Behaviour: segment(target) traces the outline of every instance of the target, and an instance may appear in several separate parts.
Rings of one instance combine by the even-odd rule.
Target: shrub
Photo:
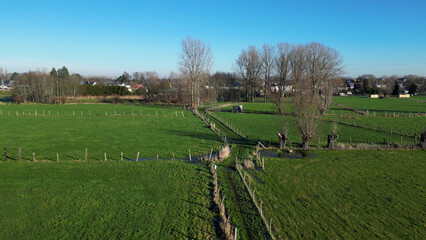
[[[62,96],[60,100],[62,104],[65,104],[67,100],[67,98],[64,94],[64,96]]]

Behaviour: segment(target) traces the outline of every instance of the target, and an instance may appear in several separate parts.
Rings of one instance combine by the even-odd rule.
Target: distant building
[[[410,94],[399,94],[399,98],[410,98]]]

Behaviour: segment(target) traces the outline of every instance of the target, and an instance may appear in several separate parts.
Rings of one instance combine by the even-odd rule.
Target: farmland
[[[422,239],[426,237],[424,213],[426,155],[425,151],[366,151],[355,150],[351,151],[316,151],[312,157],[299,159],[286,159],[266,158],[265,163],[265,170],[252,170],[248,172],[258,198],[264,202],[264,208],[268,216],[273,218],[275,223],[275,229],[281,237],[294,239],[305,238],[324,238],[365,239],[377,238],[382,239]]]
[[[213,180],[206,163],[182,161],[191,153],[193,157],[209,153],[212,148],[217,151],[223,143],[221,138],[191,112],[175,106],[124,104],[86,104],[57,105],[37,104],[0,104],[0,143],[7,148],[8,162],[0,162],[0,215],[1,239],[113,238],[128,239],[215,239],[224,237],[219,225],[219,213],[211,197]],[[424,151],[392,149],[378,150],[324,150],[328,135],[333,129],[333,120],[337,122],[338,142],[355,149],[359,145],[375,143],[381,148],[387,147],[383,142],[405,147],[414,147],[414,134],[419,135],[424,129],[426,116],[411,116],[403,111],[404,117],[392,116],[389,109],[397,109],[397,104],[408,102],[413,113],[423,111],[424,103],[395,99],[379,99],[374,109],[386,109],[375,114],[363,115],[334,104],[326,114],[320,118],[317,132],[310,142],[310,148],[322,147],[302,154],[298,150],[301,140],[291,108],[291,99],[286,97],[283,101],[285,115],[279,115],[273,102],[242,103],[245,114],[230,113],[234,103],[210,112],[199,111],[213,121],[221,136],[226,136],[232,147],[231,156],[216,165],[220,193],[226,207],[226,214],[232,226],[238,229],[238,239],[270,239],[269,230],[235,166],[235,160],[255,159],[253,152],[259,138],[266,146],[276,147],[279,143],[276,134],[284,125],[288,127],[288,146],[297,152],[284,158],[265,157],[265,167],[263,171],[256,159],[254,171],[246,169],[252,189],[256,189],[256,198],[263,203],[263,216],[273,220],[273,233],[283,238],[344,238],[348,239],[369,238],[424,238],[424,174],[426,156]],[[371,101],[355,97],[335,101],[349,107],[369,105]],[[19,161],[18,148],[22,148],[23,161]],[[139,151],[139,162],[134,161]],[[89,152],[85,162],[86,147]],[[37,161],[33,162],[33,152]]]
[[[146,161],[138,163],[128,162],[89,162],[85,163],[73,162],[40,162],[36,163],[16,162],[0,163],[0,229],[0,239],[56,239],[60,238],[75,239],[209,239],[216,238],[214,223],[215,213],[210,210],[209,185],[211,176],[204,165],[189,164],[179,161]]]
[[[193,156],[209,153],[212,146],[216,149],[220,146],[220,139],[190,112],[168,107],[133,106],[105,104],[78,104],[65,106],[55,105],[0,105],[2,129],[0,127],[0,143],[9,149],[9,156],[14,159],[18,159],[18,147],[22,148],[22,157],[27,160],[32,160],[32,153],[36,153],[36,158],[43,160],[57,160],[56,154],[58,153],[61,160],[80,160],[84,159],[84,150],[88,148],[88,160],[104,160],[104,153],[108,154],[106,159],[115,160],[120,160],[122,151],[125,159],[135,159],[137,152],[140,152],[140,158],[156,158],[158,153],[159,158],[172,159],[173,155],[179,158],[188,156],[189,148]]]
[[[334,101],[348,107],[360,110],[368,110],[370,114],[376,113],[377,114],[391,114],[395,112],[403,114],[418,113],[426,113],[426,106],[423,102],[408,101],[401,99],[393,98],[377,99],[373,99],[362,97],[336,97],[332,99]]]
[[[249,134],[249,140],[256,141],[259,139],[266,143],[278,144],[278,139],[275,133],[282,130],[282,125],[286,124],[289,128],[289,137],[288,141],[291,143],[301,143],[300,135],[298,133],[295,118],[292,116],[264,115],[260,114],[237,114],[222,112],[216,112],[214,115],[235,126],[243,132]],[[401,137],[398,135],[362,128],[340,124],[338,124],[338,131],[340,136],[338,141],[346,143],[363,143],[369,141],[369,142],[382,143],[385,138],[387,142],[400,142]],[[322,139],[322,145],[326,144],[326,135],[332,131],[332,122],[319,122],[318,131],[311,144],[317,145],[318,139]],[[402,140],[409,143],[414,141],[414,139],[409,137],[403,137]],[[414,123],[418,126],[417,129],[421,128],[421,121],[414,120]]]

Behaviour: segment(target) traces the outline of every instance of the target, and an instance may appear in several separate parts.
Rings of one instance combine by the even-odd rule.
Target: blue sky
[[[346,75],[354,77],[366,73],[381,75],[426,74],[426,1],[409,0],[403,1],[359,0],[355,1],[335,0],[254,1],[210,0],[186,1],[132,1],[128,0],[106,1],[31,1],[7,0],[0,3],[0,67],[6,68],[10,72],[16,71],[20,72],[39,69],[66,66],[72,72],[78,72],[84,75],[98,75],[119,76],[122,72],[147,71],[155,70],[165,77],[172,71],[176,71],[181,41],[187,36],[192,36],[210,44],[214,58],[213,71],[232,71],[235,60],[242,49],[252,45],[260,47],[264,43],[275,44],[279,42],[302,43],[317,41],[336,49],[343,55]]]

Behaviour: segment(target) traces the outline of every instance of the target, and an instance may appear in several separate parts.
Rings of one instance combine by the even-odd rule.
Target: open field
[[[120,161],[120,153],[124,152],[124,160],[134,160],[138,151],[140,160],[155,159],[187,158],[190,148],[192,157],[209,153],[211,148],[218,149],[223,141],[192,113],[179,107],[111,104],[77,104],[55,105],[31,104],[15,105],[2,104],[0,108],[0,145],[8,148],[8,162],[0,162],[0,229],[0,239],[114,238],[167,239],[220,239],[220,234],[217,209],[211,198],[212,177],[204,164],[192,164],[182,161]],[[323,151],[325,150],[308,151],[308,158],[280,159],[266,157],[266,170],[250,170],[251,184],[256,188],[256,196],[263,201],[266,218],[273,218],[274,231],[284,238],[344,238],[348,239],[391,238],[424,238],[424,185],[425,151],[379,150]],[[216,126],[232,145],[231,157],[217,164],[219,191],[225,200],[226,212],[233,227],[238,229],[238,239],[269,239],[268,230],[235,167],[235,157],[243,161],[250,157],[257,140],[277,146],[278,140],[276,134],[285,123],[289,128],[288,145],[298,146],[301,142],[294,115],[277,115],[274,103],[243,103],[246,113],[214,112]],[[322,117],[316,134],[309,144],[313,147],[327,145],[327,136],[332,130],[332,120],[338,121],[338,143],[395,143],[414,144],[414,137],[400,136],[401,129],[410,136],[423,130],[426,117],[363,116],[334,104],[327,115]],[[249,134],[248,140],[240,137],[220,121]],[[289,98],[287,97],[285,113],[291,113]],[[20,146],[24,161],[17,161]],[[34,151],[38,162],[30,162]],[[88,161],[84,163],[85,153],[88,148]],[[406,102],[397,98],[391,101]],[[56,152],[61,162],[56,162]],[[106,152],[108,161],[103,161]],[[350,98],[357,101],[364,98]]]
[[[426,116],[406,117],[389,117],[379,116],[375,117],[363,116],[358,115],[358,116],[348,119],[342,120],[351,124],[355,124],[357,126],[364,126],[368,128],[381,129],[388,132],[399,133],[404,132],[402,133],[414,136],[416,133],[418,137],[419,135],[426,130]],[[328,120],[342,121],[337,115],[332,117],[327,117]]]
[[[426,184],[426,151],[365,151],[355,150],[353,151],[315,151],[313,157],[301,159],[289,159],[267,158],[265,162],[265,170],[261,171],[254,170],[248,171],[258,199],[263,201],[265,210],[268,216],[274,219],[274,227],[281,237],[293,239],[316,239],[320,238],[343,239],[426,239],[425,220],[426,209],[424,205]]]
[[[183,163],[179,161],[146,161],[138,163],[130,162],[90,162],[86,163],[72,162],[41,162],[37,163],[17,162],[0,162],[0,239],[164,239],[216,239],[214,222],[215,212],[211,210],[210,188],[211,176],[204,165]]]
[[[362,97],[334,97],[332,100],[343,105],[349,107],[360,110],[369,110],[369,114],[377,113],[375,114],[391,114],[394,112],[406,114],[413,113],[426,113],[426,104],[419,102],[411,101],[407,101],[403,99],[393,98],[377,99],[373,99]]]
[[[135,106],[103,104],[77,104],[73,105],[0,105],[1,116],[0,141],[2,147],[7,147],[9,158],[18,159],[18,148],[22,147],[22,156],[24,160],[32,160],[32,153],[35,152],[37,160],[56,160],[56,153],[60,155],[60,160],[69,159],[80,160],[84,159],[84,150],[88,147],[88,160],[104,160],[104,152],[109,160],[119,160],[122,151],[125,159],[135,159],[137,152],[140,152],[140,158],[156,158],[157,154],[162,158],[170,159],[174,156],[180,158],[187,156],[190,148],[192,156],[208,154],[213,146],[216,150],[220,145],[222,140],[212,132],[196,117],[190,112],[181,110],[177,108],[165,107]]]
[[[233,125],[243,132],[249,134],[249,140],[255,142],[260,138],[265,143],[278,144],[278,139],[276,135],[276,131],[281,131],[283,123],[289,127],[288,139],[289,143],[301,143],[301,138],[298,132],[295,118],[292,116],[286,116],[255,114],[239,114],[223,112],[218,112],[213,114],[217,116]],[[351,143],[367,143],[365,142],[383,143],[384,139],[388,142],[400,142],[401,136],[394,134],[372,130],[370,129],[349,126],[342,124],[338,124],[338,129],[339,137],[338,142]],[[317,133],[310,143],[317,146],[319,137],[323,147],[326,144],[327,136],[332,130],[332,123],[320,121]],[[415,138],[406,137],[402,137],[403,143],[413,143]],[[413,121],[417,124],[421,124],[421,121]]]

